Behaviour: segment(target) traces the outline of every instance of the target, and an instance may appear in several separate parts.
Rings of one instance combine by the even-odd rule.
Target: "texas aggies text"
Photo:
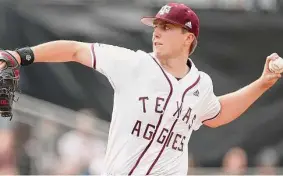
[[[184,140],[188,137],[187,135],[183,135],[172,131],[169,133],[170,129],[164,128],[160,131],[160,135],[156,138],[156,141],[160,144],[164,144],[165,141],[166,143],[166,147],[170,147],[174,150],[183,151],[184,144]],[[153,136],[154,132],[156,128],[156,125],[148,123],[145,123],[139,120],[137,120],[131,133],[137,137],[140,137],[146,140],[151,140]],[[191,129],[196,119],[196,114],[192,114],[192,109],[188,106],[186,112],[181,118],[180,115],[182,112],[183,107],[179,106],[179,102],[176,102],[176,110],[174,114],[172,114],[172,118],[177,118],[187,125],[188,131]],[[161,114],[163,112],[162,110],[162,106],[164,102],[164,98],[158,97],[156,99],[155,109],[155,113]],[[148,97],[139,97],[139,100],[142,101],[142,105],[143,113],[146,113],[146,100],[148,100]]]

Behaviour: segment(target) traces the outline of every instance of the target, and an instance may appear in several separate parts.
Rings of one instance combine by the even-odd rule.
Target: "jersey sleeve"
[[[221,108],[221,106],[220,102],[218,98],[214,93],[213,88],[213,84],[211,78],[207,74],[202,72],[201,75],[201,79],[203,79],[205,83],[205,84],[201,85],[206,88],[204,90],[204,94],[202,98],[201,104],[198,115],[198,120],[196,125],[195,130],[199,129],[200,126],[206,121],[214,119],[220,112]]]
[[[93,68],[107,77],[113,88],[117,90],[118,89],[130,82],[130,78],[131,79],[136,67],[138,66],[139,58],[136,52],[132,50],[121,47],[110,45],[97,43],[93,43],[91,46],[91,51]]]

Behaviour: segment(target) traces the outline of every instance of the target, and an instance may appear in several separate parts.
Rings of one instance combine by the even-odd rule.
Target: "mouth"
[[[154,42],[154,46],[162,46],[163,44],[158,42]]]

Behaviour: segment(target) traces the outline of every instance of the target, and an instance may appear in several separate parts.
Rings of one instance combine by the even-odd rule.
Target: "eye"
[[[159,28],[163,30],[163,31],[167,31],[172,29],[172,27],[168,24],[153,24],[153,29]]]
[[[164,30],[170,30],[172,28],[167,24],[166,23],[163,27]]]

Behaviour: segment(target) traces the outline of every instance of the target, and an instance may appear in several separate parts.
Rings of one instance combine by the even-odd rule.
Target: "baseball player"
[[[231,122],[242,114],[267,90],[274,85],[281,75],[269,71],[267,67],[271,60],[279,58],[278,54],[273,54],[267,58],[262,75],[252,83],[235,92],[219,97],[214,94],[212,81],[209,75],[199,70],[189,57],[196,47],[199,34],[199,20],[196,14],[186,5],[177,3],[168,3],[153,17],[144,17],[141,21],[145,24],[153,27],[152,43],[154,52],[148,53],[140,50],[134,51],[121,47],[98,43],[85,43],[74,41],[54,41],[31,47],[20,48],[15,51],[1,51],[1,59],[6,61],[0,62],[2,68],[14,58],[23,66],[36,62],[77,62],[97,70],[106,76],[114,89],[114,103],[104,170],[103,175],[186,175],[188,163],[188,142],[193,131],[197,130],[203,125],[214,128]]]

